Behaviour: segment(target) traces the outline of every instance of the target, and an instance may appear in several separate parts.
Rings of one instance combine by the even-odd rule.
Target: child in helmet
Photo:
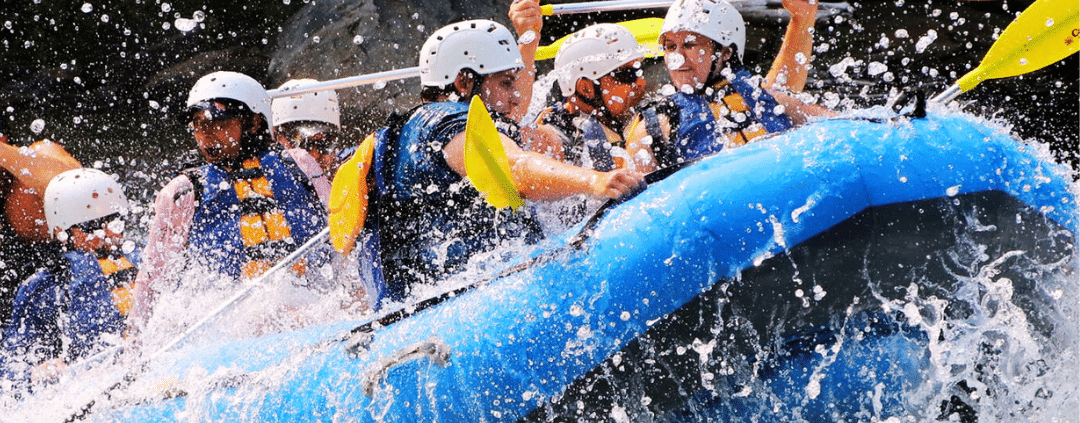
[[[625,149],[623,132],[645,94],[646,83],[641,68],[645,52],[628,28],[615,24],[595,24],[571,34],[556,53],[553,74],[557,80],[563,100],[541,112],[537,119],[538,132],[544,135],[531,138],[528,148],[577,166],[603,171],[608,171],[634,165]],[[560,202],[540,207],[541,213],[553,217],[543,219],[546,232],[560,232],[583,219],[588,211],[598,205],[599,200],[586,198]]]
[[[502,25],[486,19],[453,23],[434,32],[419,51],[423,104],[378,132],[374,153],[374,186],[370,195],[373,210],[367,222],[377,233],[388,298],[401,301],[419,284],[432,284],[459,271],[472,255],[487,251],[507,240],[537,241],[541,235],[533,217],[525,213],[505,214],[488,206],[478,191],[465,180],[464,149],[468,100],[477,95],[495,116],[515,185],[525,198],[537,200],[558,199],[581,193],[602,197],[617,197],[638,187],[642,180],[640,173],[624,170],[602,172],[571,166],[520,147],[521,135],[514,119],[530,99],[516,88],[533,80],[521,52],[535,49],[535,39],[520,49],[513,35]],[[511,19],[519,31],[539,31],[541,18],[537,1],[523,0],[511,6]]]
[[[604,171],[626,166],[624,154],[612,153],[621,150],[624,145],[622,131],[633,116],[633,108],[641,102],[645,93],[645,81],[642,75],[641,61],[644,57],[644,51],[630,30],[618,24],[596,24],[571,34],[556,54],[554,70],[563,99],[560,103],[542,112],[538,120],[541,129],[552,134],[559,142],[540,148],[543,152],[576,165]]]
[[[128,211],[128,202],[121,187],[113,177],[95,169],[76,169],[61,173],[52,179],[44,193],[46,221],[54,236],[63,246],[63,259],[56,264],[39,271],[21,285],[16,296],[10,323],[4,330],[4,350],[10,354],[9,359],[21,358],[24,363],[10,362],[5,370],[16,379],[39,379],[57,365],[81,358],[117,341],[125,326],[124,319],[131,306],[129,290],[136,273],[137,251],[130,242],[125,245],[123,220]]]
[[[296,148],[304,149],[315,158],[326,175],[333,175],[340,163],[337,154],[340,147],[341,130],[339,101],[336,91],[330,90],[277,98],[273,99],[272,108],[274,133],[278,142],[287,149]],[[319,82],[312,79],[295,79],[286,82],[280,86],[279,91]]]
[[[217,276],[226,280],[248,280],[257,277],[322,230],[327,223],[326,198],[330,184],[318,163],[303,149],[284,150],[274,142],[269,126],[271,119],[271,99],[261,84],[249,76],[233,72],[214,72],[199,79],[190,91],[186,118],[206,165],[186,170],[169,182],[157,195],[145,249],[144,264],[136,281],[136,325],[144,324],[149,315],[157,293],[175,291],[180,285],[179,277],[191,268],[206,271],[206,277]],[[308,255],[307,266],[322,266],[329,258],[328,254]]]
[[[644,171],[696,159],[717,152],[726,145],[737,146],[766,133],[782,131],[804,122],[811,116],[826,115],[831,112],[818,106],[805,104],[782,91],[798,92],[804,87],[812,40],[811,28],[816,16],[817,3],[809,0],[784,0],[783,5],[793,14],[780,52],[763,83],[752,77],[742,62],[745,51],[746,27],[739,12],[725,0],[678,0],[668,10],[659,40],[665,52],[665,59],[674,89],[664,99],[645,108],[632,124],[627,144],[632,157],[643,157]]]

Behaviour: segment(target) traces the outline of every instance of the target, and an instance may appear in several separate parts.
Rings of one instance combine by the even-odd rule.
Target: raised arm
[[[35,190],[42,195],[48,184],[54,176],[65,171],[81,167],[80,163],[58,144],[50,141],[39,141],[21,151],[19,147],[14,146],[4,143],[0,143],[0,166],[10,173],[26,187]]]
[[[766,77],[765,87],[771,87],[778,85],[788,92],[801,92],[806,83],[813,45],[813,35],[811,30],[815,22],[818,5],[818,0],[784,0],[783,5],[791,15],[780,50]]]
[[[543,21],[539,0],[516,0],[510,5],[509,16],[520,41],[529,41],[518,45],[525,66],[521,73],[516,80],[517,92],[523,97],[517,110],[512,113],[512,118],[519,121],[527,112],[531,100],[533,84],[536,78],[535,62],[534,57],[540,42],[540,37]],[[531,31],[533,31],[532,40],[519,38]]]

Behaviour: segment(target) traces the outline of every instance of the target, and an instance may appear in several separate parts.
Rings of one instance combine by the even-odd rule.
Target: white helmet
[[[333,90],[328,90],[284,97],[274,98],[272,104],[273,122],[271,126],[275,127],[291,122],[308,121],[324,122],[340,128],[340,112],[338,94]],[[290,89],[295,87],[317,83],[315,79],[301,79],[287,81],[278,88],[285,93]]]
[[[438,30],[430,36],[421,48],[419,64],[421,82],[423,86],[444,86],[453,83],[459,72],[464,69],[470,69],[481,75],[485,75],[507,70],[524,68],[524,64],[517,46],[516,40],[507,28],[496,22],[488,20],[471,20],[452,24]]]
[[[102,171],[95,169],[80,168],[63,172],[54,177],[47,186],[44,196],[44,209],[48,226],[52,232],[67,230],[74,225],[118,213],[123,215],[127,214],[129,205],[122,188],[116,180]]]
[[[745,52],[746,27],[744,21],[738,10],[725,0],[677,0],[669,9],[666,15],[659,39],[661,43],[667,34],[682,31],[691,31],[707,37],[723,46],[735,46],[740,60]]]
[[[224,71],[219,71],[208,74],[199,79],[191,89],[187,102],[187,107],[190,108],[202,102],[217,99],[230,99],[242,102],[254,113],[262,114],[268,125],[272,122],[271,99],[263,86],[251,77],[240,73]]]
[[[644,57],[644,51],[631,31],[622,25],[605,23],[590,26],[571,34],[558,51],[555,58],[554,65],[560,88],[564,97],[574,94],[576,82],[581,78],[587,78],[596,81],[610,72],[630,62]]]

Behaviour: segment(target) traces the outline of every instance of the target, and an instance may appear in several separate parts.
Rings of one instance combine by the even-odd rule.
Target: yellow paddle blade
[[[963,76],[957,83],[961,91],[968,91],[984,80],[1014,76],[1034,71],[1054,63],[1078,51],[1080,30],[1077,19],[1080,14],[1080,4],[1075,0],[1037,0],[1016,18],[998,38],[978,67]]]
[[[646,57],[659,57],[662,53],[657,42],[663,22],[663,18],[655,18],[645,18],[617,23],[627,28],[634,34],[636,39],[641,46],[647,50]],[[554,58],[562,44],[567,40],[570,35],[567,35],[546,46],[542,46],[538,48],[534,56],[535,60],[544,60]]]
[[[511,207],[515,210],[524,204],[510,177],[509,162],[499,134],[492,119],[483,103],[478,96],[474,96],[471,101],[467,119],[464,155],[467,176],[478,190],[484,195],[487,202],[497,208]]]
[[[339,253],[347,255],[354,249],[356,241],[364,225],[367,210],[368,196],[367,175],[371,166],[375,143],[375,135],[371,134],[362,142],[357,150],[348,161],[341,165],[334,177],[329,200],[329,226],[332,245]]]

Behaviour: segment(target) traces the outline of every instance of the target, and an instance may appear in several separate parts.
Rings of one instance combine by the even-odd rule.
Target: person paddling
[[[536,121],[540,136],[530,137],[527,149],[540,152],[574,165],[602,171],[608,171],[634,165],[625,149],[623,131],[635,113],[635,107],[644,99],[646,82],[643,76],[642,63],[645,53],[630,30],[620,25],[606,23],[589,26],[570,35],[556,53],[552,74],[556,77],[562,100],[541,112]],[[541,218],[547,232],[560,232],[582,220],[589,210],[599,206],[600,200],[584,198],[576,200],[567,200],[538,207],[540,214],[551,216]]]
[[[118,340],[125,326],[125,317],[131,306],[130,286],[137,270],[138,250],[131,245],[124,249],[124,216],[128,214],[129,204],[119,183],[111,176],[97,169],[76,169],[61,173],[52,179],[44,193],[44,207],[46,220],[53,235],[63,246],[63,259],[39,271],[21,285],[16,296],[10,323],[4,330],[3,350],[10,354],[3,370],[7,379],[39,381],[51,379],[64,364],[89,355]]]
[[[563,100],[540,114],[538,122],[541,129],[554,135],[558,142],[547,146],[537,147],[543,152],[576,165],[604,171],[627,166],[622,131],[633,116],[633,110],[644,98],[646,83],[641,70],[644,51],[630,30],[618,24],[596,24],[571,34],[556,54],[553,73],[556,77]]]
[[[468,100],[478,95],[496,119],[500,139],[508,157],[514,185],[527,200],[554,200],[581,193],[599,197],[615,198],[632,191],[642,183],[642,174],[627,170],[601,172],[572,166],[520,147],[521,133],[512,117],[530,99],[516,89],[521,77],[532,80],[513,36],[505,26],[485,19],[453,23],[434,32],[420,49],[421,96],[424,103],[403,116],[392,118],[386,127],[377,132],[371,171],[375,183],[371,188],[372,210],[367,221],[377,235],[388,299],[401,301],[420,284],[431,284],[460,271],[472,256],[492,249],[508,240],[535,242],[541,237],[534,218],[524,210],[517,213],[501,212],[486,204],[478,191],[466,179],[464,156]],[[510,13],[517,29],[538,30],[540,15],[535,2],[522,1]]]
[[[632,124],[627,142],[632,158],[644,157],[642,165],[644,170],[666,167],[715,153],[726,146],[737,146],[766,133],[782,131],[805,122],[809,117],[831,114],[820,106],[805,104],[784,92],[799,92],[805,84],[812,43],[810,30],[816,17],[817,3],[810,0],[784,0],[783,5],[792,15],[780,52],[764,82],[752,76],[742,61],[745,53],[746,26],[739,12],[725,0],[678,0],[667,12],[659,39],[675,92],[645,108]]]
[[[189,126],[206,164],[183,172],[168,183],[157,195],[146,244],[144,262],[136,281],[137,305],[134,311],[137,325],[145,322],[158,293],[175,291],[181,282],[179,278],[186,270],[201,269],[200,279],[218,275],[230,280],[247,280],[257,277],[325,227],[327,214],[325,204],[329,183],[315,159],[302,149],[283,150],[275,144],[270,130],[271,100],[263,86],[249,76],[233,72],[214,72],[199,79],[191,90],[187,101]],[[303,264],[317,266],[322,264],[303,261],[293,269],[303,274]]]

